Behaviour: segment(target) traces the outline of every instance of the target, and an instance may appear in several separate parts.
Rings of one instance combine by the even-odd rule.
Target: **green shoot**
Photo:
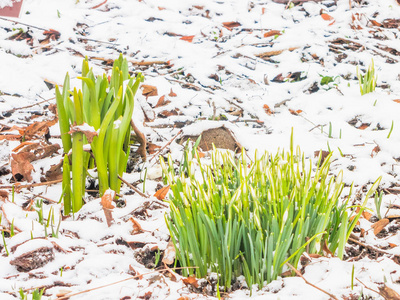
[[[394,121],[392,121],[392,124],[390,130],[388,134],[387,139],[389,139],[393,130],[394,126]]]
[[[383,196],[383,192],[381,191],[378,196],[378,192],[375,193],[374,201],[376,210],[376,212],[378,219],[382,219],[381,212],[381,208]]]
[[[360,91],[361,95],[364,95],[371,92],[375,91],[376,86],[377,82],[377,76],[375,76],[375,74],[374,61],[372,60],[365,74],[363,76],[361,73],[358,66],[357,67],[357,75],[360,87]]]

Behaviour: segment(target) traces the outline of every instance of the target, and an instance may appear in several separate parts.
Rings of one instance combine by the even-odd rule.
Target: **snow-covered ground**
[[[114,224],[108,228],[100,201],[92,197],[79,213],[61,221],[58,238],[47,238],[36,211],[27,209],[43,196],[43,214],[46,220],[52,210],[54,230],[59,224],[61,183],[20,189],[13,197],[10,188],[10,152],[22,142],[18,137],[24,127],[37,122],[55,119],[49,105],[54,104],[54,84],[62,85],[67,71],[74,85],[78,87],[83,57],[87,56],[95,74],[111,71],[112,62],[121,52],[129,60],[131,71],[145,74],[145,85],[156,87],[158,92],[146,96],[145,88],[138,90],[133,118],[137,127],[144,133],[149,144],[164,147],[162,154],[171,153],[174,159],[180,160],[183,148],[173,138],[183,129],[183,134],[194,135],[223,124],[232,131],[236,139],[252,156],[256,150],[273,152],[288,147],[292,128],[295,142],[309,158],[321,150],[333,152],[332,175],[343,171],[343,180],[362,196],[378,177],[382,176],[380,187],[384,192],[381,214],[390,221],[376,237],[371,226],[376,219],[361,218],[359,228],[366,233],[355,232],[361,245],[350,244],[346,261],[328,257],[312,258],[304,270],[304,279],[320,288],[342,299],[378,299],[387,290],[400,292],[399,202],[400,144],[400,43],[400,4],[394,0],[365,0],[307,1],[293,6],[272,1],[218,0],[25,0],[19,19],[0,19],[0,134],[0,191],[10,191],[7,201],[2,193],[2,228],[8,230],[12,222],[16,235],[5,238],[9,257],[2,246],[0,261],[0,299],[15,299],[20,287],[26,291],[46,287],[45,296],[51,299],[61,299],[66,292],[76,293],[90,289],[94,290],[74,296],[69,299],[194,299],[211,298],[205,291],[194,293],[181,280],[153,270],[150,262],[158,250],[166,249],[169,236],[164,221],[166,205],[152,196],[145,198],[124,186],[121,192],[126,205],[113,211]],[[309,285],[300,276],[277,280],[250,294],[248,289],[237,290],[227,295],[234,299],[330,299],[328,295]],[[161,182],[155,150],[149,147],[147,162],[139,164],[123,178],[143,190],[142,180],[146,175],[145,194],[153,195]],[[12,261],[20,255],[40,248],[42,256],[55,259],[30,271],[18,271]],[[375,92],[361,96],[357,76],[357,65],[363,73],[373,60],[378,80]],[[60,161],[62,149],[54,155],[33,161],[32,181],[38,183],[50,167]],[[60,143],[58,124],[51,124],[49,143]],[[372,215],[377,214],[372,197],[368,202]],[[320,80],[328,75],[333,81],[323,86]],[[148,167],[148,173],[137,171]]]

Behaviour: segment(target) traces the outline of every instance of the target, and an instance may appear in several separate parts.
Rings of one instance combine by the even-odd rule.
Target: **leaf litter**
[[[341,261],[324,249],[325,256],[310,256],[301,270],[305,279],[338,298],[348,299],[369,298],[398,299],[400,276],[399,206],[398,177],[400,170],[400,118],[398,113],[399,75],[396,68],[400,53],[397,45],[400,7],[397,1],[378,0],[370,3],[363,1],[266,1],[121,1],[84,0],[59,2],[47,0],[39,2],[25,1],[20,19],[1,19],[0,111],[1,164],[5,169],[0,172],[1,226],[6,238],[0,242],[1,258],[0,294],[2,299],[13,299],[20,287],[26,291],[38,287],[45,288],[44,296],[54,300],[91,289],[70,299],[189,299],[214,298],[216,281],[210,277],[207,281],[191,278],[179,280],[178,270],[169,269],[174,253],[164,221],[169,188],[161,185],[157,161],[152,158],[169,153],[179,162],[182,154],[182,136],[192,140],[203,133],[210,142],[204,141],[202,151],[208,151],[217,140],[227,139],[233,151],[243,148],[252,156],[256,150],[273,152],[288,147],[290,132],[293,127],[295,140],[309,157],[333,151],[332,175],[343,169],[344,182],[349,185],[354,181],[356,193],[351,202],[357,205],[370,184],[379,176],[383,176],[380,188],[384,193],[381,209],[382,219],[378,220],[373,198],[368,201],[370,216],[365,211],[348,245],[345,260]],[[54,96],[54,84],[61,84],[66,72],[70,73],[74,85],[79,86],[81,57],[88,56],[94,65],[95,73],[110,71],[110,65],[121,51],[129,59],[131,73],[142,71],[147,77],[135,104],[134,117],[136,144],[131,148],[130,171],[123,178],[130,186],[124,185],[117,200],[87,196],[85,207],[73,217],[61,217],[60,209],[61,184],[45,184],[60,175],[61,150],[56,115],[49,106]],[[231,299],[329,299],[328,295],[310,286],[300,277],[282,277],[259,290],[253,288],[252,297],[245,287],[228,294]],[[375,92],[360,96],[355,66],[365,72],[373,57],[379,84]],[[320,78],[335,78],[334,83],[322,84]],[[21,181],[22,188],[10,189],[15,181]],[[356,280],[352,288],[352,269]],[[155,196],[149,198],[139,190]]]

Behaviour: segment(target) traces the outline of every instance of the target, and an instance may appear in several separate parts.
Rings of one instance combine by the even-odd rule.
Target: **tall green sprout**
[[[357,67],[357,75],[360,87],[360,91],[361,95],[364,95],[371,92],[375,91],[376,86],[377,82],[377,76],[375,76],[375,74],[374,61],[372,60],[365,74],[363,76],[361,73],[358,66]]]
[[[255,157],[254,162],[247,162],[245,152],[237,159],[230,153],[213,150],[211,164],[205,164],[188,149],[184,154],[183,167],[179,175],[175,175],[172,159],[168,157],[168,162],[161,161],[165,176],[171,188],[170,201],[170,213],[165,217],[176,251],[176,255],[184,276],[194,274],[199,278],[203,278],[212,271],[219,275],[219,285],[229,288],[235,278],[244,274],[248,287],[256,283],[260,286],[277,278],[283,271],[284,264],[288,262],[296,267],[304,251],[311,253],[320,253],[325,244],[342,259],[346,241],[360,216],[360,212],[349,222],[348,200],[341,204],[340,197],[344,186],[341,172],[336,178],[329,176],[330,155],[322,162],[320,157],[315,171],[311,161],[306,160],[298,147],[294,152],[293,143],[289,152],[282,151],[275,155],[267,153]],[[368,197],[377,186],[379,179],[367,196]],[[365,200],[360,211],[364,208]]]
[[[119,193],[121,183],[118,178],[126,169],[130,149],[129,144],[131,129],[130,123],[134,106],[134,96],[144,78],[140,73],[132,78],[129,73],[127,60],[120,56],[114,63],[110,80],[105,74],[96,77],[91,69],[87,57],[82,63],[82,76],[77,78],[82,79],[82,89],[70,92],[70,79],[67,72],[62,92],[56,85],[56,96],[59,118],[59,123],[64,153],[63,195],[64,203],[64,213],[76,212],[82,207],[84,194],[87,169],[96,166],[98,175],[100,196],[109,188]],[[84,151],[84,145],[89,142],[83,130],[76,127],[85,124],[93,127],[95,135],[90,145],[94,160],[91,158],[90,154]],[[67,156],[72,149],[72,160]],[[72,177],[69,173],[72,169]]]

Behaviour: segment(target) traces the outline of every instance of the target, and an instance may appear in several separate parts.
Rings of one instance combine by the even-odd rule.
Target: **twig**
[[[56,204],[60,202],[58,201],[56,201],[44,196],[37,194],[33,194],[34,198],[41,198],[51,203],[52,203]]]
[[[119,175],[118,174],[118,178],[130,188],[140,195],[144,197],[149,198],[149,196],[143,193],[138,189],[124,179]]]
[[[33,187],[41,186],[50,185],[62,182],[62,179],[58,179],[58,180],[44,182],[38,183],[28,184],[22,185],[18,183],[17,183],[13,185],[8,185],[0,186],[0,189],[12,189],[13,187],[16,189],[28,188]]]
[[[47,29],[32,25],[30,25],[26,23],[20,22],[15,20],[11,20],[3,17],[0,17],[1,20],[3,20],[14,23],[23,25],[34,28],[41,30],[46,31]]]
[[[160,153],[176,139],[183,131],[182,128],[175,136],[158,151],[149,159],[149,162],[151,162],[151,160],[155,158]]]
[[[363,243],[354,239],[350,237],[349,238],[348,240],[361,246],[369,249],[376,252],[390,256],[399,257],[400,257],[399,255],[396,255],[374,247]]]
[[[18,110],[29,108],[34,106],[39,105],[43,103],[48,102],[55,99],[55,97],[52,98],[48,99],[47,99],[33,104],[22,107],[19,107],[15,108],[5,111],[2,112],[3,116],[5,114],[14,112]]]
[[[307,284],[311,286],[328,295],[333,299],[338,300],[338,298],[334,295],[322,289],[307,281],[301,273],[289,263],[286,263],[286,265],[290,267],[296,274],[298,276],[302,278],[305,282]]]
[[[381,295],[379,292],[366,286],[366,285],[357,278],[354,278],[361,283],[365,288],[374,292],[380,295]]]
[[[110,286],[127,281],[139,278],[145,275],[147,275],[152,274],[157,272],[157,273],[165,271],[169,271],[166,269],[160,269],[162,270],[157,270],[141,274],[137,275],[124,279],[108,284],[101,286],[89,289],[75,293],[71,294],[68,294],[64,296],[56,298],[55,300],[65,300],[70,298],[70,297],[86,293],[103,288]],[[181,269],[186,268],[184,269],[191,268],[198,268],[196,267],[181,267],[179,268],[173,268],[176,269]]]

